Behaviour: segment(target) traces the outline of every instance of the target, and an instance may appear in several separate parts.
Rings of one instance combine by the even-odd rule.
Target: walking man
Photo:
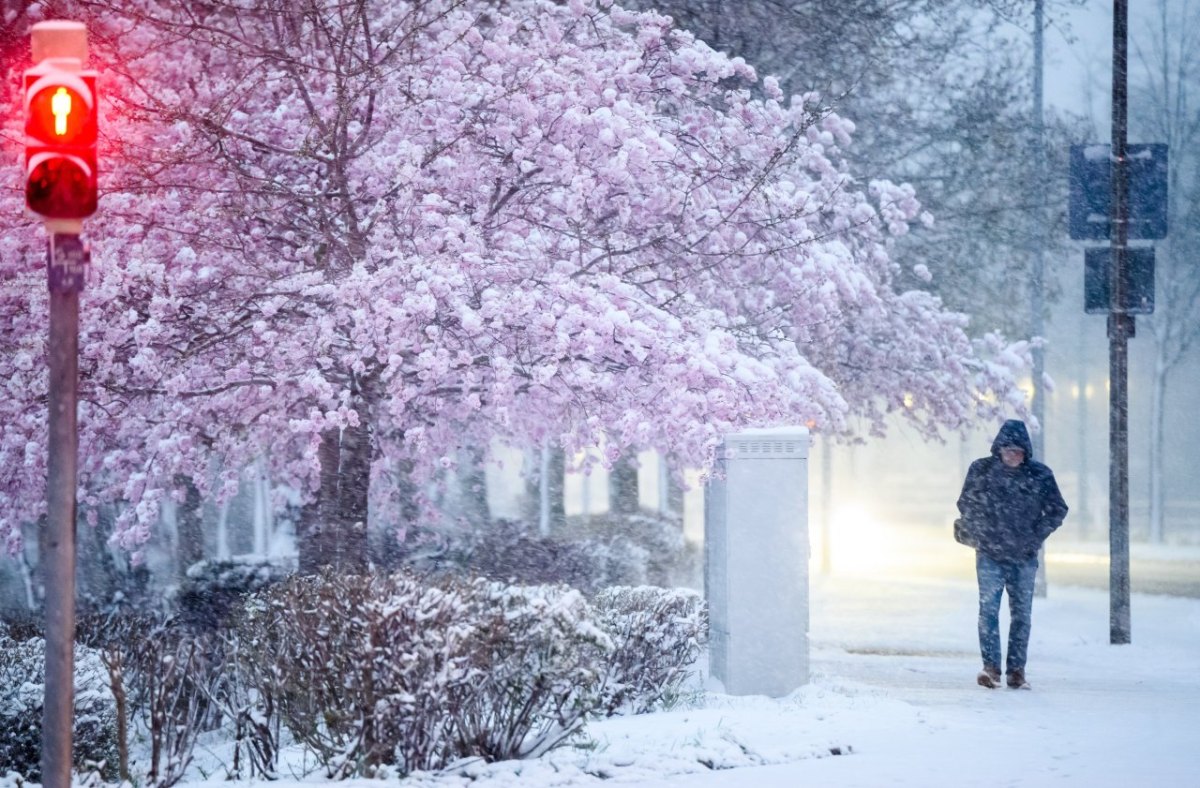
[[[1006,664],[1007,684],[1010,688],[1029,689],[1025,674],[1039,548],[1048,536],[1060,526],[1068,510],[1051,469],[1033,458],[1031,440],[1023,421],[1009,420],[1004,423],[993,442],[990,455],[971,463],[957,505],[961,515],[955,523],[955,540],[975,549],[979,597],[978,631],[983,667],[976,681],[987,689],[1000,687],[1001,642],[999,628],[999,610],[1002,593],[1007,590],[1011,617]]]

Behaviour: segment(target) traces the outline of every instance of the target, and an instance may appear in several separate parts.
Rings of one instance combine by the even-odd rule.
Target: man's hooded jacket
[[[1020,561],[1034,556],[1046,538],[1062,524],[1068,510],[1051,469],[1033,458],[1032,444],[1024,422],[1010,419],[1000,429],[991,447],[991,455],[974,461],[969,468],[957,505],[961,515],[957,536],[963,542],[1000,561]],[[1020,447],[1024,452],[1024,461],[1014,469],[1004,465],[999,450],[1007,446]]]

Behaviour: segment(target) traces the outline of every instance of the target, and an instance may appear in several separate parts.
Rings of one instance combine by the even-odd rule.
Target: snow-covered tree
[[[855,127],[811,95],[785,96],[776,80],[713,50],[657,14],[628,12],[604,0],[356,2],[247,0],[186,3],[139,1],[80,5],[96,15],[94,44],[110,101],[103,117],[110,134],[101,215],[88,226],[96,245],[94,280],[83,301],[81,453],[86,505],[109,497],[127,502],[115,538],[130,548],[147,538],[161,499],[189,477],[203,494],[232,492],[232,475],[214,487],[207,470],[214,454],[230,472],[264,456],[272,479],[304,489],[314,502],[302,532],[335,563],[355,563],[364,554],[367,493],[386,504],[398,467],[420,482],[455,464],[459,446],[483,446],[495,435],[522,445],[605,446],[609,462],[629,447],[655,447],[680,462],[704,463],[718,435],[743,425],[810,421],[838,431],[852,413],[881,429],[886,413],[900,410],[927,434],[1021,404],[1012,373],[1025,363],[1024,348],[992,337],[974,346],[963,331],[966,320],[926,291],[901,289],[889,249],[921,211],[913,188],[854,175],[843,158]],[[9,275],[0,285],[5,328],[0,368],[11,396],[1,404],[0,482],[5,533],[42,509],[44,454],[43,292],[29,222],[0,246]]]
[[[1200,77],[1200,43],[1195,32],[1200,21],[1200,7],[1189,0],[1170,2],[1158,0],[1147,29],[1136,31],[1133,41],[1131,115],[1135,131],[1147,140],[1167,143],[1169,151],[1168,192],[1169,237],[1156,244],[1156,274],[1155,313],[1146,321],[1155,341],[1151,397],[1149,497],[1149,534],[1152,542],[1164,541],[1164,426],[1166,391],[1171,374],[1200,340],[1200,280],[1195,270],[1200,244],[1200,160],[1196,155],[1200,137],[1194,93]]]
[[[1021,336],[1030,332],[1029,266],[1034,238],[1043,235],[1050,253],[1064,246],[1065,182],[1038,170],[1033,119],[1031,29],[1033,21],[1033,0],[632,0],[637,6],[658,8],[717,49],[741,56],[761,71],[777,73],[786,92],[821,91],[839,112],[865,122],[847,156],[855,170],[914,184],[924,205],[937,219],[930,227],[916,227],[897,247],[895,258],[920,260],[934,276],[930,286],[950,308],[970,314],[975,332],[1000,328]],[[1068,122],[1052,115],[1046,123],[1046,151],[1066,151]],[[1082,0],[1048,0],[1045,11],[1051,24],[1062,26],[1062,12]],[[1038,190],[1048,191],[1050,205],[1064,206],[1043,219],[1038,213]],[[911,276],[903,286],[921,286]]]

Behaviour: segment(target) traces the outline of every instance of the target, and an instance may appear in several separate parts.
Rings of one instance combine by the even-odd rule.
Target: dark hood
[[[1033,459],[1032,444],[1026,426],[1022,420],[1007,420],[1000,429],[992,445],[991,450],[992,455],[999,457],[1001,447],[1008,446],[1017,446],[1024,450],[1026,462]]]

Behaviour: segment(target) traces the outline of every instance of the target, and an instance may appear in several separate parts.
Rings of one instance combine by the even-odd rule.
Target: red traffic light
[[[39,76],[26,74],[26,135],[43,143],[67,145],[95,145],[97,134],[95,103],[94,76],[73,74],[69,72],[53,72]]]
[[[97,98],[94,73],[61,69],[51,60],[25,71],[26,144],[25,159],[26,201],[30,210],[47,218],[66,219],[83,218],[95,212],[97,205]]]
[[[98,202],[95,156],[84,157],[43,150],[34,153],[28,157],[26,172],[26,202],[31,211],[48,218],[83,218],[94,213]]]

